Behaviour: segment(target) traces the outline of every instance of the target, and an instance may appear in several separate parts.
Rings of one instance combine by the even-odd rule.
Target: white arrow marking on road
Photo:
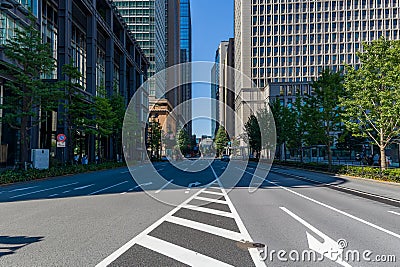
[[[388,211],[388,212],[393,214],[398,215],[400,216],[400,213],[392,211]]]
[[[169,181],[163,186],[158,190],[154,193],[159,193],[166,187],[171,183],[173,182],[173,179]]]
[[[192,187],[196,187],[201,184],[200,182],[194,182],[196,183],[191,183],[188,185],[188,189],[184,192],[186,193],[190,193],[189,192]]]
[[[316,234],[325,241],[322,243],[317,239],[306,231],[307,238],[310,249],[334,261],[343,266],[352,267],[347,262],[343,261],[342,257],[343,253],[343,248],[339,246],[338,242],[332,239],[293,213],[284,207],[279,207],[284,211],[299,222]]]
[[[24,188],[16,189],[9,191],[10,192],[22,191],[25,190],[35,188],[39,186],[31,186],[33,187],[28,187]]]
[[[72,190],[81,190],[95,185],[93,184],[89,185],[83,186],[81,187],[75,188]]]
[[[140,184],[128,190],[128,192],[133,190],[139,187],[141,187],[150,185],[154,184],[151,182],[147,182],[149,183]]]

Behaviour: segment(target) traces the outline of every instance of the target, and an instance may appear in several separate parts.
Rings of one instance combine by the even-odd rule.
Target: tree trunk
[[[385,170],[387,168],[386,155],[385,148],[382,146],[380,146],[380,154],[381,166],[382,170]]]
[[[28,118],[27,116],[23,116],[21,119],[20,138],[20,151],[21,155],[20,156],[21,162],[23,165],[24,167],[26,161],[27,163],[29,159],[29,137],[27,132],[28,124]]]
[[[332,166],[332,156],[331,145],[329,141],[327,146],[328,160],[328,169],[331,170]]]

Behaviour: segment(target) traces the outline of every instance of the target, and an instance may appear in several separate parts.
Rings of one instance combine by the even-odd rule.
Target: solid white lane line
[[[211,191],[204,191],[203,193],[211,194],[216,195],[224,196],[226,194],[223,193]]]
[[[186,227],[192,228],[200,231],[205,232],[232,240],[236,241],[240,241],[244,238],[243,237],[240,233],[213,226],[206,224],[182,218],[173,216],[167,218],[166,221]]]
[[[149,236],[145,236],[145,237],[141,239],[138,243],[140,245],[147,248],[172,258],[187,265],[196,267],[211,266],[233,266],[201,254],[176,245],[162,240],[160,239]]]
[[[222,184],[219,180],[218,177],[213,168],[211,164],[210,166],[212,171],[215,177],[216,178],[221,190],[224,194],[224,196],[235,220],[241,233],[244,237],[246,241],[253,242],[253,240],[247,230],[236,209],[231,201]],[[257,248],[250,248],[248,250],[251,256],[256,267],[266,267],[266,266],[265,262],[260,259],[260,254]]]
[[[234,218],[233,214],[228,212],[212,209],[207,208],[203,207],[192,205],[187,204],[181,207],[184,208],[196,211],[213,214],[216,215],[222,216],[230,218]]]
[[[16,189],[9,191],[9,193],[15,192],[18,191],[23,191],[29,189],[36,188],[39,186],[31,186],[33,187],[28,187]]]
[[[170,184],[173,182],[173,179],[169,181],[158,190],[154,193],[159,193]]]
[[[128,181],[124,181],[124,182],[119,183],[115,185],[110,186],[106,188],[104,188],[100,190],[90,193],[89,195],[92,195],[106,190],[120,185],[123,184],[128,183]]]
[[[209,202],[224,204],[227,204],[227,202],[222,200],[213,199],[204,197],[196,196],[195,199],[201,200]]]
[[[83,186],[81,187],[75,188],[72,190],[80,190],[96,185],[94,184],[90,184],[90,185]]]
[[[44,189],[32,192],[22,194],[10,197],[11,199],[23,196],[25,196],[37,193],[48,191],[55,189],[61,188],[77,184],[79,183],[77,182],[73,183],[72,183],[64,185],[54,187],[46,189]]]
[[[319,205],[334,211],[350,218],[360,222],[364,224],[386,233],[392,236],[400,239],[400,235],[384,228],[369,222],[365,220],[353,215],[326,204],[307,196],[301,194],[290,189],[268,180],[259,176],[253,174],[249,172],[245,171],[247,173],[254,176],[278,187],[298,196],[302,198],[306,199]]]
[[[388,211],[388,212],[393,214],[398,215],[400,216],[400,213],[392,211]]]

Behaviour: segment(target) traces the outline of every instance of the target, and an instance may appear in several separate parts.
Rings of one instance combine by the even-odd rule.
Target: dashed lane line
[[[10,197],[10,199],[11,199],[24,196],[30,195],[43,192],[52,190],[65,187],[73,185],[78,184],[78,182],[73,182],[75,183],[72,183],[64,185],[54,187],[40,190],[31,192],[18,195]]]
[[[387,211],[390,213],[400,216],[400,213],[393,211]]]
[[[169,181],[154,193],[157,193],[155,194],[159,193],[170,184],[173,182],[173,179]]]
[[[38,186],[32,186],[30,187],[20,188],[9,191],[8,192],[10,193],[20,191],[22,191],[35,188],[40,187]]]
[[[118,184],[107,187],[100,190],[98,190],[89,194],[89,195],[93,195],[97,193],[103,192],[104,191],[115,187],[123,184],[128,183],[128,181],[123,181],[125,182],[118,183]]]

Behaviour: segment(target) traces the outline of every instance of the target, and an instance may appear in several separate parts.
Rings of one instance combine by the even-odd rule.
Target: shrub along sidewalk
[[[0,184],[9,184],[19,182],[23,182],[53,177],[68,175],[84,173],[93,171],[97,171],[116,168],[126,166],[125,162],[106,162],[98,164],[78,165],[57,166],[51,167],[47,170],[28,169],[27,171],[23,170],[6,170],[0,174]]]
[[[338,165],[333,165],[330,170],[328,164],[318,163],[313,162],[309,163],[294,162],[288,161],[274,161],[274,165],[288,166],[310,170],[320,171],[343,175],[352,176],[369,179],[379,180],[400,183],[400,169],[390,169],[382,170],[378,167],[362,166]]]

